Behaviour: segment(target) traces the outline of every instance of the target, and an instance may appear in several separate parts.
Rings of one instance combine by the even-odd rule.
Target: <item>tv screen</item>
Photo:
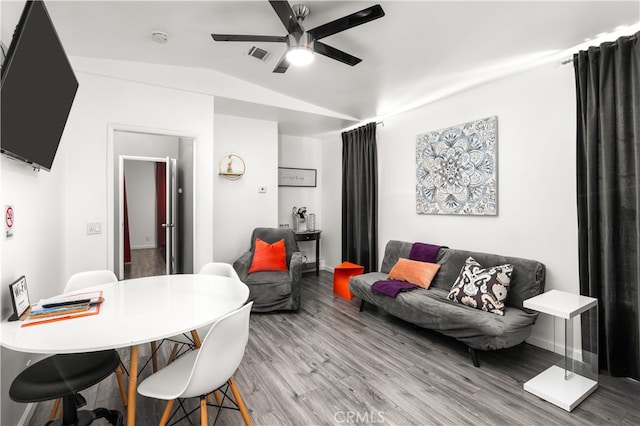
[[[50,170],[78,87],[78,83],[43,1],[28,1],[15,31],[2,68],[0,95],[1,120],[0,127],[0,146],[3,154],[29,163],[35,167]]]

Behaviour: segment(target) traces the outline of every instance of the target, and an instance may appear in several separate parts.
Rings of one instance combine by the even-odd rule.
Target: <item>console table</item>
[[[524,390],[529,392],[562,408],[567,411],[571,411],[581,402],[598,388],[598,366],[597,311],[598,303],[597,299],[556,290],[552,290],[523,301],[523,307],[554,316],[554,319],[564,319],[564,356],[560,364],[552,366],[524,384]],[[595,321],[586,324],[597,328],[592,331],[595,338],[588,342],[583,342],[576,349],[573,345],[573,320],[588,320],[580,315],[595,308]]]
[[[321,230],[316,230],[312,231],[305,231],[295,232],[295,237],[296,241],[311,241],[316,240],[316,250],[315,265],[316,275],[319,275],[320,246]]]

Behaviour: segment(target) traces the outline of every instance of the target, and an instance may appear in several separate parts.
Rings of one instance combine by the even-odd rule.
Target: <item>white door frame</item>
[[[196,214],[198,202],[197,197],[198,183],[196,178],[197,174],[196,166],[197,150],[197,136],[191,132],[186,131],[152,128],[122,124],[108,123],[107,126],[107,224],[105,228],[107,236],[107,268],[117,273],[115,254],[115,235],[116,229],[113,229],[115,221],[115,213],[114,198],[115,188],[114,186],[116,165],[118,165],[114,156],[114,148],[115,132],[119,131],[124,132],[150,134],[164,136],[173,136],[192,140],[193,146],[193,186],[194,190],[192,211],[193,231],[192,242],[193,240],[193,262],[192,269],[196,271],[197,247],[196,241],[197,229]],[[124,279],[123,274],[118,277]]]

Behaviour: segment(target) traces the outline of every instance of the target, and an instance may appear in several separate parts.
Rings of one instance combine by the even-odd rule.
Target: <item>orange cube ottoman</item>
[[[354,296],[349,290],[348,286],[350,277],[364,273],[364,267],[347,261],[334,268],[334,283],[333,292],[337,295],[350,301]]]

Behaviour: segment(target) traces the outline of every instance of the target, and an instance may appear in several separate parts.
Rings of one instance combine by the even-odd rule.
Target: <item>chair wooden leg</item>
[[[194,342],[194,346],[197,348],[200,348],[201,346],[201,341],[197,332],[197,330],[192,330],[191,332],[192,338]]]
[[[245,405],[235,383],[235,382],[232,376],[228,381],[228,383],[231,389],[239,409],[241,413],[246,426],[251,426],[252,423]]]
[[[138,363],[138,347],[135,345],[130,347],[130,361],[129,374],[128,395],[127,426],[135,426],[136,397],[137,387]]]
[[[176,400],[169,400],[163,412],[161,419],[159,423],[159,426],[165,426],[170,416],[172,407],[175,401]]]
[[[218,405],[221,406],[222,402],[222,397],[221,399],[220,392],[217,390],[214,391],[214,396]]]
[[[206,399],[204,396],[200,398],[200,410],[201,426],[206,426],[208,425],[207,404]]]
[[[154,373],[158,371],[157,354],[157,342],[153,340],[150,344],[152,356],[152,370]]]
[[[176,356],[178,349],[178,345],[176,342],[173,347],[170,355],[167,362],[167,365],[171,364],[174,360]]]
[[[62,398],[57,398],[54,402],[50,415],[50,420],[55,420]]]
[[[123,377],[123,369],[121,365],[118,365],[118,366],[115,371],[118,384],[123,404],[126,407],[128,404],[127,396]]]

